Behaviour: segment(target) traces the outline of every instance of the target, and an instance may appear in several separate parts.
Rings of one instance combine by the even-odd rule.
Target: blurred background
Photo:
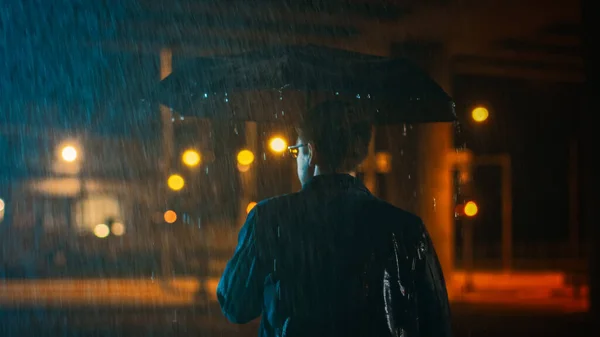
[[[251,336],[257,334],[257,323],[237,327],[226,322],[216,302],[215,288],[220,275],[237,242],[237,233],[250,209],[262,199],[299,190],[294,161],[284,154],[296,142],[293,126],[280,123],[208,118],[198,111],[179,111],[153,101],[160,81],[198,57],[235,54],[277,46],[312,44],[379,56],[408,58],[429,74],[454,100],[458,123],[405,123],[377,126],[369,155],[357,174],[374,194],[423,218],[433,238],[446,276],[456,336],[593,336],[595,310],[594,263],[597,223],[591,212],[596,203],[591,112],[595,75],[586,27],[595,21],[585,1],[497,0],[380,0],[281,1],[153,0],[4,0],[0,12],[0,251],[0,330],[2,336]],[[284,92],[275,98],[293,109],[308,109],[310,103]],[[205,98],[225,106],[230,103],[228,93],[205,93]],[[263,102],[263,96],[245,109],[279,109]]]

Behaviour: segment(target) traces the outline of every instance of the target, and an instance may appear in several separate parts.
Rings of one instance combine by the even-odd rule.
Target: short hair
[[[354,170],[367,156],[372,132],[372,117],[358,105],[338,100],[331,100],[320,104],[307,112],[297,128],[298,135],[304,141],[313,143],[316,149],[321,156],[322,164],[329,169],[337,172]]]

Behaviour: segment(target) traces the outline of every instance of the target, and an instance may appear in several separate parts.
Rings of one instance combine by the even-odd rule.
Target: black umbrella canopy
[[[274,47],[237,55],[187,60],[176,66],[172,74],[161,81],[157,95],[159,102],[170,107],[183,115],[192,115],[215,118],[232,118],[255,121],[291,121],[308,108],[324,100],[335,99],[351,100],[365,106],[366,111],[372,112],[376,121],[381,124],[436,122],[447,122],[456,120],[452,98],[422,70],[406,59],[386,58],[312,45],[300,46]]]

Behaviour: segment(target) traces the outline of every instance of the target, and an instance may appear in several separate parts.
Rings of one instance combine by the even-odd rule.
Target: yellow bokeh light
[[[477,107],[472,110],[471,116],[472,114],[472,119],[476,122],[483,122],[488,119],[489,116],[489,112],[487,108],[483,107]]]
[[[201,161],[201,156],[199,152],[195,150],[190,149],[185,151],[182,155],[182,162],[186,165],[190,167],[193,167],[198,165]]]
[[[250,213],[250,211],[258,204],[255,202],[251,202],[247,205],[246,212],[249,213]]]
[[[174,174],[169,177],[167,182],[170,189],[177,191],[181,190],[184,187],[185,183],[183,177],[177,174]]]
[[[238,163],[242,165],[250,165],[254,160],[254,154],[249,150],[245,150],[247,149],[243,150],[242,150],[238,153],[237,158]]]
[[[111,228],[111,232],[116,236],[122,236],[125,232],[125,227],[122,223],[118,222],[116,222],[112,224]]]
[[[3,199],[0,198],[0,211],[3,211],[5,207],[5,203]]]
[[[269,142],[269,146],[271,150],[277,153],[281,153],[285,151],[287,148],[287,142],[281,137],[272,137]]]
[[[105,224],[98,224],[94,229],[94,235],[99,238],[105,238],[110,234],[110,230],[108,226]]]
[[[62,159],[68,162],[72,162],[76,160],[77,158],[77,151],[74,146],[64,146],[61,152]]]
[[[464,207],[464,214],[469,217],[471,217],[475,216],[478,212],[478,207],[476,203],[472,201],[470,201],[466,203]]]
[[[167,210],[164,214],[164,221],[170,224],[174,223],[177,219],[177,213],[171,210]]]

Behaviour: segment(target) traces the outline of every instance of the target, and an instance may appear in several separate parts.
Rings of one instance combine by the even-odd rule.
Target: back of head
[[[306,142],[312,142],[320,157],[321,165],[334,172],[346,172],[354,170],[366,157],[368,153],[368,148],[372,132],[372,121],[370,115],[359,106],[339,100],[332,100],[320,104],[306,113],[297,130],[300,138]]]

